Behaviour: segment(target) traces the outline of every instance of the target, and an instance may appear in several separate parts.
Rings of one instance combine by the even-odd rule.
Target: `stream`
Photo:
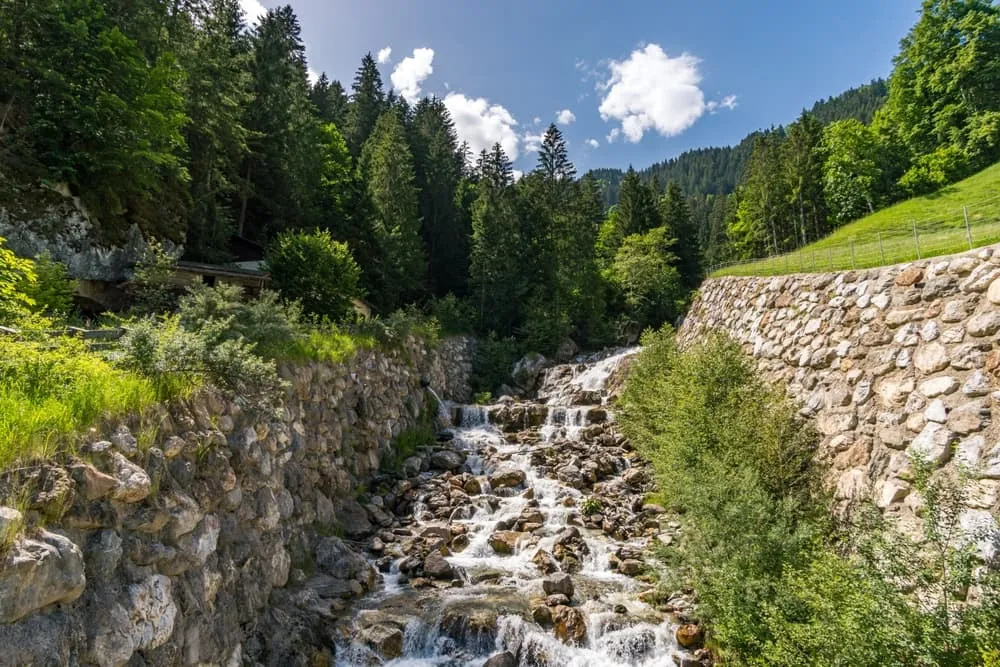
[[[652,587],[640,577],[647,570],[646,549],[656,538],[669,544],[678,525],[666,522],[662,508],[644,502],[651,488],[647,468],[616,429],[608,400],[621,368],[638,349],[632,348],[549,368],[540,382],[537,400],[518,402],[506,398],[490,406],[447,405],[451,426],[441,431],[438,445],[421,472],[396,489],[408,500],[398,505],[392,527],[381,530],[370,542],[371,561],[382,577],[374,592],[354,603],[338,631],[336,665],[449,666],[477,667],[629,665],[647,667],[698,663],[675,643],[676,619],[642,601],[642,593]]]

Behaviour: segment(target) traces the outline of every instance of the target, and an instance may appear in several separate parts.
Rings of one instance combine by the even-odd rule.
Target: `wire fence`
[[[1000,196],[960,207],[953,212],[933,219],[903,221],[848,236],[835,232],[830,236],[794,251],[751,260],[740,260],[710,267],[710,275],[763,276],[805,272],[836,271],[877,267],[960,252],[1000,242]]]

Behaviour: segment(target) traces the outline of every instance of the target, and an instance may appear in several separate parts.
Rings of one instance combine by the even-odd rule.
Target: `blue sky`
[[[745,0],[653,0],[586,3],[572,0],[483,2],[476,0],[369,1],[291,0],[302,25],[310,68],[349,85],[364,52],[384,53],[380,67],[385,84],[411,96],[434,94],[447,100],[460,134],[475,146],[501,140],[520,170],[532,169],[537,136],[558,117],[579,172],[598,167],[646,166],[696,147],[736,143],[751,130],[792,121],[804,106],[889,72],[898,43],[918,17],[919,0],[776,0],[752,2]],[[281,4],[278,0],[241,0],[250,13]]]

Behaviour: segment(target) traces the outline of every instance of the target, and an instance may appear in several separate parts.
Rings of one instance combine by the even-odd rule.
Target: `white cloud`
[[[513,169],[512,172],[513,179],[515,182],[520,180],[524,176],[524,172],[520,170],[516,169]]]
[[[736,95],[728,95],[720,101],[712,100],[706,103],[706,108],[710,113],[715,114],[721,108],[730,110],[734,110],[737,105],[736,99],[737,99]]]
[[[444,103],[454,121],[457,132],[461,140],[467,142],[474,158],[482,151],[490,149],[498,141],[511,160],[519,155],[519,139],[515,128],[517,122],[507,109],[498,104],[491,104],[486,98],[468,98],[463,93],[450,92],[444,99]]]
[[[525,152],[537,152],[540,148],[545,135],[542,134],[533,134],[527,131],[522,137]]]
[[[408,102],[413,103],[419,98],[422,83],[433,71],[432,63],[434,55],[433,49],[427,48],[416,48],[411,56],[407,56],[396,66],[391,75],[392,84]]]
[[[311,84],[315,85],[319,78],[319,74],[314,70],[310,67],[307,67],[307,73],[308,79]]]
[[[541,118],[536,116],[535,118],[534,116],[533,123],[534,125],[538,125],[541,124],[542,120]]]
[[[618,138],[620,134],[620,130],[618,127],[614,127],[609,133],[606,137],[608,143],[610,144],[615,142]]]
[[[449,82],[445,81],[443,84],[443,85],[446,90],[450,90],[450,86]]]
[[[696,122],[708,109],[700,84],[702,75],[698,72],[699,59],[687,52],[675,57],[669,57],[658,44],[649,44],[633,51],[626,60],[609,62],[610,78],[597,88],[606,92],[598,109],[603,120],[620,120],[620,130],[627,140],[634,143],[640,141],[647,130],[654,130],[667,138],[683,132]]]
[[[569,109],[563,109],[557,112],[556,119],[557,123],[563,125],[567,125],[573,123],[576,119],[575,114]]]
[[[258,0],[239,0],[239,3],[246,17],[247,22],[251,25],[255,26],[259,23],[259,19],[266,14],[267,10]]]
[[[588,138],[585,143],[590,146],[590,147],[595,149],[598,148],[600,144],[599,141],[593,138]]]
[[[378,51],[376,60],[379,64],[383,64],[389,62],[391,57],[392,47],[386,46]]]

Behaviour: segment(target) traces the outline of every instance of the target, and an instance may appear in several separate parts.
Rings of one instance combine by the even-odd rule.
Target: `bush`
[[[218,337],[217,343],[227,340],[242,340],[255,345],[258,352],[265,356],[277,356],[286,348],[291,340],[303,335],[304,327],[299,307],[294,303],[283,303],[275,292],[264,289],[256,299],[244,300],[241,288],[234,285],[219,284],[213,287],[199,285],[194,287],[180,300],[178,311],[181,326],[190,331],[213,331]]]
[[[476,315],[473,308],[466,302],[459,299],[453,294],[449,293],[445,297],[432,300],[428,305],[428,312],[440,325],[442,331],[449,334],[464,334],[473,332]]]
[[[150,241],[135,268],[134,274],[128,286],[128,291],[132,299],[132,313],[139,315],[149,315],[171,311],[176,305],[178,294],[171,283],[179,253],[168,250],[156,239]]]
[[[37,280],[33,264],[30,260],[19,258],[11,251],[4,247],[5,240],[0,236],[0,325],[9,325],[29,313],[31,308],[35,306],[33,299],[26,293]]]
[[[310,233],[296,231],[280,234],[268,251],[266,263],[275,287],[285,299],[299,301],[306,312],[338,320],[346,317],[353,312],[353,299],[363,296],[360,284],[361,271],[354,259],[347,244],[334,240],[327,230],[317,230]]]
[[[962,482],[915,463],[915,488],[926,504],[923,540],[915,543],[898,532],[874,507],[856,513],[851,530],[835,525],[813,461],[815,434],[799,420],[779,388],[765,385],[735,342],[714,337],[687,351],[679,351],[669,328],[644,337],[645,348],[633,364],[618,406],[621,425],[637,449],[653,463],[666,502],[679,512],[685,527],[679,547],[667,550],[674,585],[692,585],[698,593],[699,615],[708,626],[713,645],[727,663],[765,665],[972,665],[990,657],[1000,644],[1000,591],[995,570],[978,575],[973,542],[961,540],[959,526],[966,499]],[[979,586],[981,603],[975,606],[962,603],[969,585]]]
[[[25,285],[24,292],[34,303],[33,308],[36,312],[49,316],[64,317],[72,311],[75,281],[70,278],[66,265],[52,259],[48,253],[43,253],[36,258],[34,264],[36,280]]]
[[[275,363],[256,355],[254,345],[241,336],[233,336],[222,320],[209,319],[200,330],[187,330],[181,326],[179,314],[160,318],[147,317],[130,322],[122,339],[122,355],[119,363],[125,368],[149,379],[160,392],[168,392],[179,383],[190,384],[205,382],[214,385],[248,411],[259,412],[273,411],[282,397],[286,384],[278,376]]]

